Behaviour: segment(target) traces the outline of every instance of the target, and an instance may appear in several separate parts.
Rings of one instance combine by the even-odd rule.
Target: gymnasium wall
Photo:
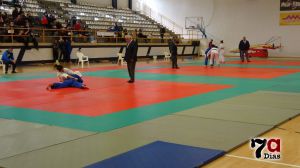
[[[83,2],[87,2],[91,4],[94,4],[98,6],[103,7],[112,6],[112,0],[78,0],[78,2],[83,1]],[[128,0],[118,0],[118,8],[128,8]]]
[[[105,59],[118,58],[117,54],[121,51],[125,54],[125,44],[117,44],[113,45],[109,44],[95,44],[97,45],[89,44],[74,44],[71,56],[72,59],[77,59],[76,53],[78,48],[82,48],[81,51],[92,59]],[[40,45],[40,49],[38,50],[34,49],[26,50],[23,56],[24,57],[20,56],[22,44],[15,44],[15,46],[12,46],[14,48],[14,54],[15,58],[22,57],[22,62],[36,62],[53,60],[52,45],[44,43]],[[138,51],[138,57],[143,57],[148,56],[149,58],[153,56],[163,56],[165,52],[169,51],[167,44],[160,45],[140,43]],[[197,55],[198,50],[198,46],[187,44],[180,44],[178,47],[178,54],[182,56],[188,56]],[[0,51],[1,51],[4,52],[7,48],[12,47],[10,43],[6,43],[0,46]],[[0,56],[2,53],[0,52]]]
[[[281,50],[271,51],[269,55],[276,56],[289,56],[300,57],[300,46],[299,48],[300,40],[300,26],[279,26],[280,4],[280,0],[183,0],[142,0],[151,7],[184,27],[185,23],[185,17],[199,16],[203,16],[205,23],[207,26],[207,32],[214,36],[215,41],[224,40],[227,48],[227,52],[232,49],[237,48],[238,43],[242,36],[246,36],[252,44],[264,43],[273,36],[281,36],[283,48]],[[133,0],[133,9],[138,10],[136,2],[141,0]]]

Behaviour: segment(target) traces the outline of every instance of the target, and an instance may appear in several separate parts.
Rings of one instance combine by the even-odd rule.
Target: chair
[[[153,62],[156,63],[157,61],[157,56],[153,56]]]
[[[205,56],[205,50],[204,49],[200,49],[199,55],[201,56]]]
[[[165,61],[169,61],[171,57],[171,54],[168,52],[164,52],[164,59]]]
[[[87,63],[89,67],[89,60],[88,56],[86,56],[81,52],[77,52],[76,54],[78,58],[78,67],[81,62],[81,66],[83,69],[84,65],[84,62],[88,62]]]
[[[123,56],[124,58],[124,54],[122,53],[118,53],[118,59],[117,64],[121,63],[120,64],[120,65],[124,65],[125,64],[124,60]]]

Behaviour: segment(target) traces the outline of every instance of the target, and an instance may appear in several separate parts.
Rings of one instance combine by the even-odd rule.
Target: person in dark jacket
[[[67,38],[65,42],[66,50],[66,55],[64,56],[67,56],[63,59],[68,63],[70,63],[71,59],[71,54],[72,50],[71,41],[68,39]]]
[[[164,43],[164,34],[166,33],[166,29],[163,27],[161,27],[160,30],[161,43]]]
[[[58,40],[55,40],[52,47],[53,55],[53,60],[54,62],[58,61],[59,53],[59,45]]]
[[[135,40],[133,40],[132,36],[128,35],[126,35],[125,38],[127,45],[125,54],[125,58],[124,58],[127,63],[128,72],[130,77],[130,81],[129,79],[128,83],[134,83],[135,81],[135,68],[137,60],[138,44]]]
[[[19,8],[15,7],[12,13],[13,20],[14,20],[18,17],[19,13],[18,9]]]
[[[8,69],[9,65],[12,65],[12,73],[16,73],[15,68],[16,70],[16,62],[13,55],[13,48],[9,48],[11,49],[5,51],[2,56],[2,58],[1,58],[3,62],[5,65],[5,74],[9,73],[8,72]]]
[[[63,59],[66,58],[66,53],[67,55],[66,49],[66,45],[65,40],[64,40],[61,38],[60,37],[59,44],[59,48],[60,52],[58,60],[59,62]]]
[[[171,54],[172,66],[173,69],[179,69],[177,62],[177,54],[178,56],[177,50],[176,41],[174,37],[173,39],[169,41],[169,49]]]
[[[246,37],[243,37],[243,38],[240,42],[239,44],[240,56],[242,62],[244,62],[244,57],[246,57],[248,63],[249,62],[250,62],[248,54],[248,51],[250,47],[250,44],[248,40],[246,40]]]

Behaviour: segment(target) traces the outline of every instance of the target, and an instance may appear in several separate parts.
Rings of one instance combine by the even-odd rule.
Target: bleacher
[[[67,20],[74,16],[79,20],[86,25],[88,29],[95,30],[98,32],[94,34],[102,34],[100,32],[107,32],[111,28],[117,23],[122,25],[123,29],[127,29],[128,32],[131,33],[136,30],[142,29],[143,35],[153,38],[160,38],[160,25],[154,21],[147,18],[131,10],[127,9],[115,9],[111,7],[98,7],[92,4],[84,2],[80,2],[77,4],[73,4],[68,0],[23,0],[21,6],[23,7],[23,11],[26,13],[30,12],[32,16],[41,17],[46,12],[56,11],[59,9],[55,9],[51,10],[48,5],[47,7],[47,2],[52,3],[56,3],[61,11],[52,13],[60,22],[64,22],[64,18],[67,16]],[[165,38],[170,38],[170,34],[173,32],[167,30],[165,34]],[[63,13],[64,15],[63,17],[58,13]]]
[[[23,2],[23,6],[22,4],[24,12],[26,13],[30,12],[32,15],[33,16],[41,16],[44,12],[45,14],[46,10],[40,6],[38,2],[35,0],[24,0]]]
[[[103,30],[103,31],[107,30],[115,24],[115,22],[122,23],[123,28],[125,28],[129,31],[132,31],[136,29],[142,28],[145,35],[154,34],[158,35],[160,30],[157,24],[153,24],[151,21],[147,20],[139,15],[134,13],[133,11],[124,9],[117,9],[98,7],[82,5],[66,4],[62,4],[60,5],[64,7],[62,8],[70,14],[68,15],[74,16],[83,21],[85,21],[89,28],[94,29]]]

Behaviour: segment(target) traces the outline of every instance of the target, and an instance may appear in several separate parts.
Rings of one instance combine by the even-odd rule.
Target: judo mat
[[[1,96],[0,117],[5,122],[10,119],[42,124],[42,130],[39,125],[35,130],[30,130],[31,126],[23,126],[30,131],[20,130],[19,135],[9,137],[4,131],[0,134],[7,137],[0,146],[6,152],[1,152],[0,165],[7,167],[20,167],[24,168],[41,167],[81,167],[95,163],[143,146],[155,141],[164,141],[184,145],[209,149],[214,149],[227,152],[246,142],[252,137],[256,137],[278,125],[278,124],[299,114],[300,104],[299,106],[300,95],[297,91],[300,80],[299,68],[293,65],[286,69],[279,67],[260,68],[254,67],[245,67],[246,64],[227,67],[206,68],[192,64],[185,64],[178,70],[173,70],[164,66],[143,66],[138,68],[137,81],[134,85],[127,84],[128,77],[127,70],[123,68],[113,67],[84,69],[84,78],[91,90],[69,89],[46,91],[45,87],[48,83],[56,81],[54,72],[39,74],[22,74],[10,75],[0,78]],[[51,160],[51,164],[45,166],[45,158]],[[35,137],[36,144],[30,141],[30,137]],[[23,140],[28,139],[28,143]],[[54,101],[59,100],[63,102]]]
[[[9,106],[60,113],[72,114],[77,115],[94,117],[126,110],[158,103],[174,100],[223,89],[231,87],[227,85],[207,84],[184,83],[174,82],[138,80],[134,85],[128,85],[124,80],[124,79],[96,77],[84,77],[85,82],[89,84],[89,90],[82,90],[75,88],[70,88],[48,91],[45,88],[46,85],[56,80],[52,78],[40,80],[38,79],[23,81],[5,82],[0,84],[0,91],[1,89],[0,98],[1,100],[0,105],[5,106]],[[5,89],[8,85],[11,89]],[[94,108],[100,105],[101,105],[101,108]],[[181,88],[189,88],[187,89],[179,89]]]
[[[265,65],[282,66],[300,66],[300,61],[290,60],[275,60],[259,59],[252,59],[250,63],[248,64],[257,65]],[[243,63],[239,60],[231,60],[233,61],[228,61],[225,63],[232,64],[246,64],[244,63]]]
[[[179,75],[200,76],[218,76],[222,77],[239,78],[264,79],[270,79],[279,77],[291,74],[298,72],[300,72],[300,69],[286,69],[264,68],[251,68],[229,67],[215,67],[213,68],[201,66],[185,66],[178,69],[162,68],[158,69],[140,70],[138,72],[152,73],[159,74],[166,74]]]
[[[7,158],[25,153],[29,151],[32,151],[44,148],[46,146],[50,146],[55,145],[88,136],[95,133],[90,132],[52,126],[48,126],[44,125],[11,120],[0,119],[0,125],[1,129],[0,134],[1,141],[0,142],[0,159]]]
[[[138,148],[119,155],[103,161],[87,166],[85,168],[115,168],[119,167],[126,168],[193,168],[201,166],[223,155],[225,152],[218,150],[208,149],[183,145],[159,141],[157,141],[152,143]]]
[[[300,112],[298,100],[300,100],[300,95],[287,95],[286,93],[272,92],[257,92],[248,94],[220,101],[216,103],[203,106],[183,111],[175,114],[178,115],[184,115],[198,117],[213,119],[229,121],[241,122],[246,123],[266,125],[275,126],[298,115]]]
[[[236,104],[253,106],[260,107],[269,107],[281,109],[288,109],[298,111],[300,110],[300,104],[299,102],[300,98],[300,94],[298,93],[288,93],[282,92],[262,91],[257,91],[259,92],[249,94],[247,95],[242,95],[235,98],[228,99],[220,101],[221,103],[230,104]]]

